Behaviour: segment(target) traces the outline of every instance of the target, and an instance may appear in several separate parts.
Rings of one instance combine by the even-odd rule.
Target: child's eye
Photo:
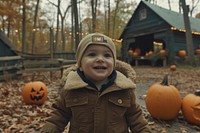
[[[112,57],[112,54],[111,53],[107,53],[103,56],[108,57]]]
[[[96,53],[90,52],[92,53],[88,53],[87,56],[91,56],[92,57],[96,56]]]

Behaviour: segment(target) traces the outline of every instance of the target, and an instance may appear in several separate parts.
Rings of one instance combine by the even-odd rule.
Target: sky
[[[54,9],[49,11],[49,12],[54,12],[54,15],[53,15],[50,13],[52,15],[49,15],[50,18],[54,17],[55,19],[56,15],[56,13],[55,15],[56,10],[54,6],[51,6],[50,8],[50,4],[45,4],[43,3],[48,3],[48,1],[50,1],[56,4],[57,4],[57,0],[42,0],[43,4],[42,4],[44,9],[45,5],[48,9]],[[164,8],[169,9],[168,0],[153,0],[151,1],[156,1],[157,5],[158,5]],[[171,10],[178,12],[179,10],[179,8],[178,4],[179,0],[170,0],[171,4]],[[68,3],[71,1],[69,0],[61,0],[61,7],[64,9],[66,9],[66,6],[70,5]],[[193,18],[199,11],[200,13],[200,2],[197,7],[193,12]],[[187,5],[190,5],[192,0],[185,0]],[[139,4],[141,0],[127,0],[128,2],[131,1],[136,1],[137,3],[138,4]],[[65,17],[67,18],[71,18],[71,16],[68,16],[71,14],[67,14],[69,15]],[[84,6],[85,5],[82,5],[83,7],[80,8],[84,8]],[[101,0],[102,2],[105,0]],[[115,0],[111,0],[111,2],[113,1]],[[69,22],[71,22],[70,19]],[[196,1],[198,0],[194,0]],[[82,15],[83,17],[83,14]]]
[[[170,0],[171,4],[171,10],[178,12],[179,10],[179,4],[178,6],[179,0]],[[155,0],[157,3],[157,5],[167,9],[169,9],[168,0]],[[200,13],[200,2],[199,2],[197,7],[199,7],[195,9],[197,10],[193,10],[195,11],[192,13],[194,13],[193,16],[194,17],[199,11]],[[192,0],[184,0],[186,1],[186,5],[191,5]],[[142,0],[136,0],[139,5],[139,2]],[[199,0],[195,0],[193,1],[197,1]]]
[[[158,4],[156,5],[158,5],[164,8],[165,8],[169,9],[168,2],[168,0],[151,0],[154,1]],[[170,0],[171,4],[171,7],[173,11],[178,11],[178,7],[179,9],[178,4],[179,0]],[[60,0],[64,3],[62,3],[63,8],[65,5],[69,5],[68,4],[64,4],[67,2],[65,1],[71,1],[69,0]],[[193,0],[185,0],[187,5],[191,5],[191,1]],[[135,1],[139,4],[141,0],[126,0],[129,1]],[[50,0],[49,1],[53,1],[51,2],[57,3],[57,0]],[[200,13],[200,2],[198,5],[199,8],[197,9]],[[42,3],[47,3],[48,1],[48,0],[41,0],[44,2]],[[105,0],[101,0],[102,2]],[[111,0],[111,2],[113,1],[115,0]],[[199,0],[195,0],[193,1],[197,1]],[[195,12],[197,12],[196,10]]]

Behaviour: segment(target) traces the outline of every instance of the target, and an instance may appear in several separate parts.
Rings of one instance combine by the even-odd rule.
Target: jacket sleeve
[[[137,104],[136,101],[135,95],[133,91],[130,91],[131,102],[131,106],[128,110],[126,114],[126,116],[127,122],[130,128],[130,129],[133,133],[137,132],[135,133],[151,133],[151,130],[146,119],[145,120],[144,116],[142,112],[142,108],[141,110],[140,105]]]
[[[52,105],[53,109],[53,110],[50,117],[47,119],[45,124],[42,128],[41,132],[50,133],[56,133],[63,132],[69,121],[71,117],[71,110],[65,106],[65,101],[64,94],[65,93],[61,94],[61,98],[54,104]]]

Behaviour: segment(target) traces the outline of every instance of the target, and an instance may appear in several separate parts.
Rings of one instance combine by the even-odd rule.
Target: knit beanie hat
[[[102,45],[108,47],[111,51],[113,55],[114,59],[114,67],[116,64],[116,48],[114,43],[111,38],[110,38],[107,36],[100,33],[94,33],[90,34],[84,37],[80,42],[77,49],[76,54],[76,58],[78,67],[82,66],[81,65],[81,60],[84,53],[86,49],[89,45],[95,44]]]

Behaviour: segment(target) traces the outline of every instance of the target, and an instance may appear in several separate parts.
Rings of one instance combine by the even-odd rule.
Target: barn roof
[[[142,3],[143,3],[149,7],[153,11],[169,24],[174,27],[178,29],[185,29],[183,18],[183,14],[173,11],[166,9],[156,5],[150,3],[145,1],[141,1],[140,5]],[[195,31],[200,32],[200,19],[195,18],[191,17],[189,17],[191,25],[191,29],[194,33]]]
[[[17,53],[16,47],[13,45],[4,33],[4,31],[3,33],[0,29],[0,41],[2,41],[4,45],[7,45],[13,52]]]
[[[136,12],[141,5],[142,7],[142,5],[147,7],[153,12],[156,14],[164,21],[168,24],[170,25],[168,26],[174,27],[181,30],[185,30],[183,14],[167,9],[154,4],[152,4],[146,1],[141,0],[141,2],[140,2],[132,16],[126,26],[120,37],[120,39],[123,38],[124,35],[126,30],[130,28],[130,26],[133,27],[135,26],[131,26],[131,21],[134,21],[134,19],[133,19],[137,12]],[[189,17],[192,32],[200,32],[200,19],[191,17]]]

